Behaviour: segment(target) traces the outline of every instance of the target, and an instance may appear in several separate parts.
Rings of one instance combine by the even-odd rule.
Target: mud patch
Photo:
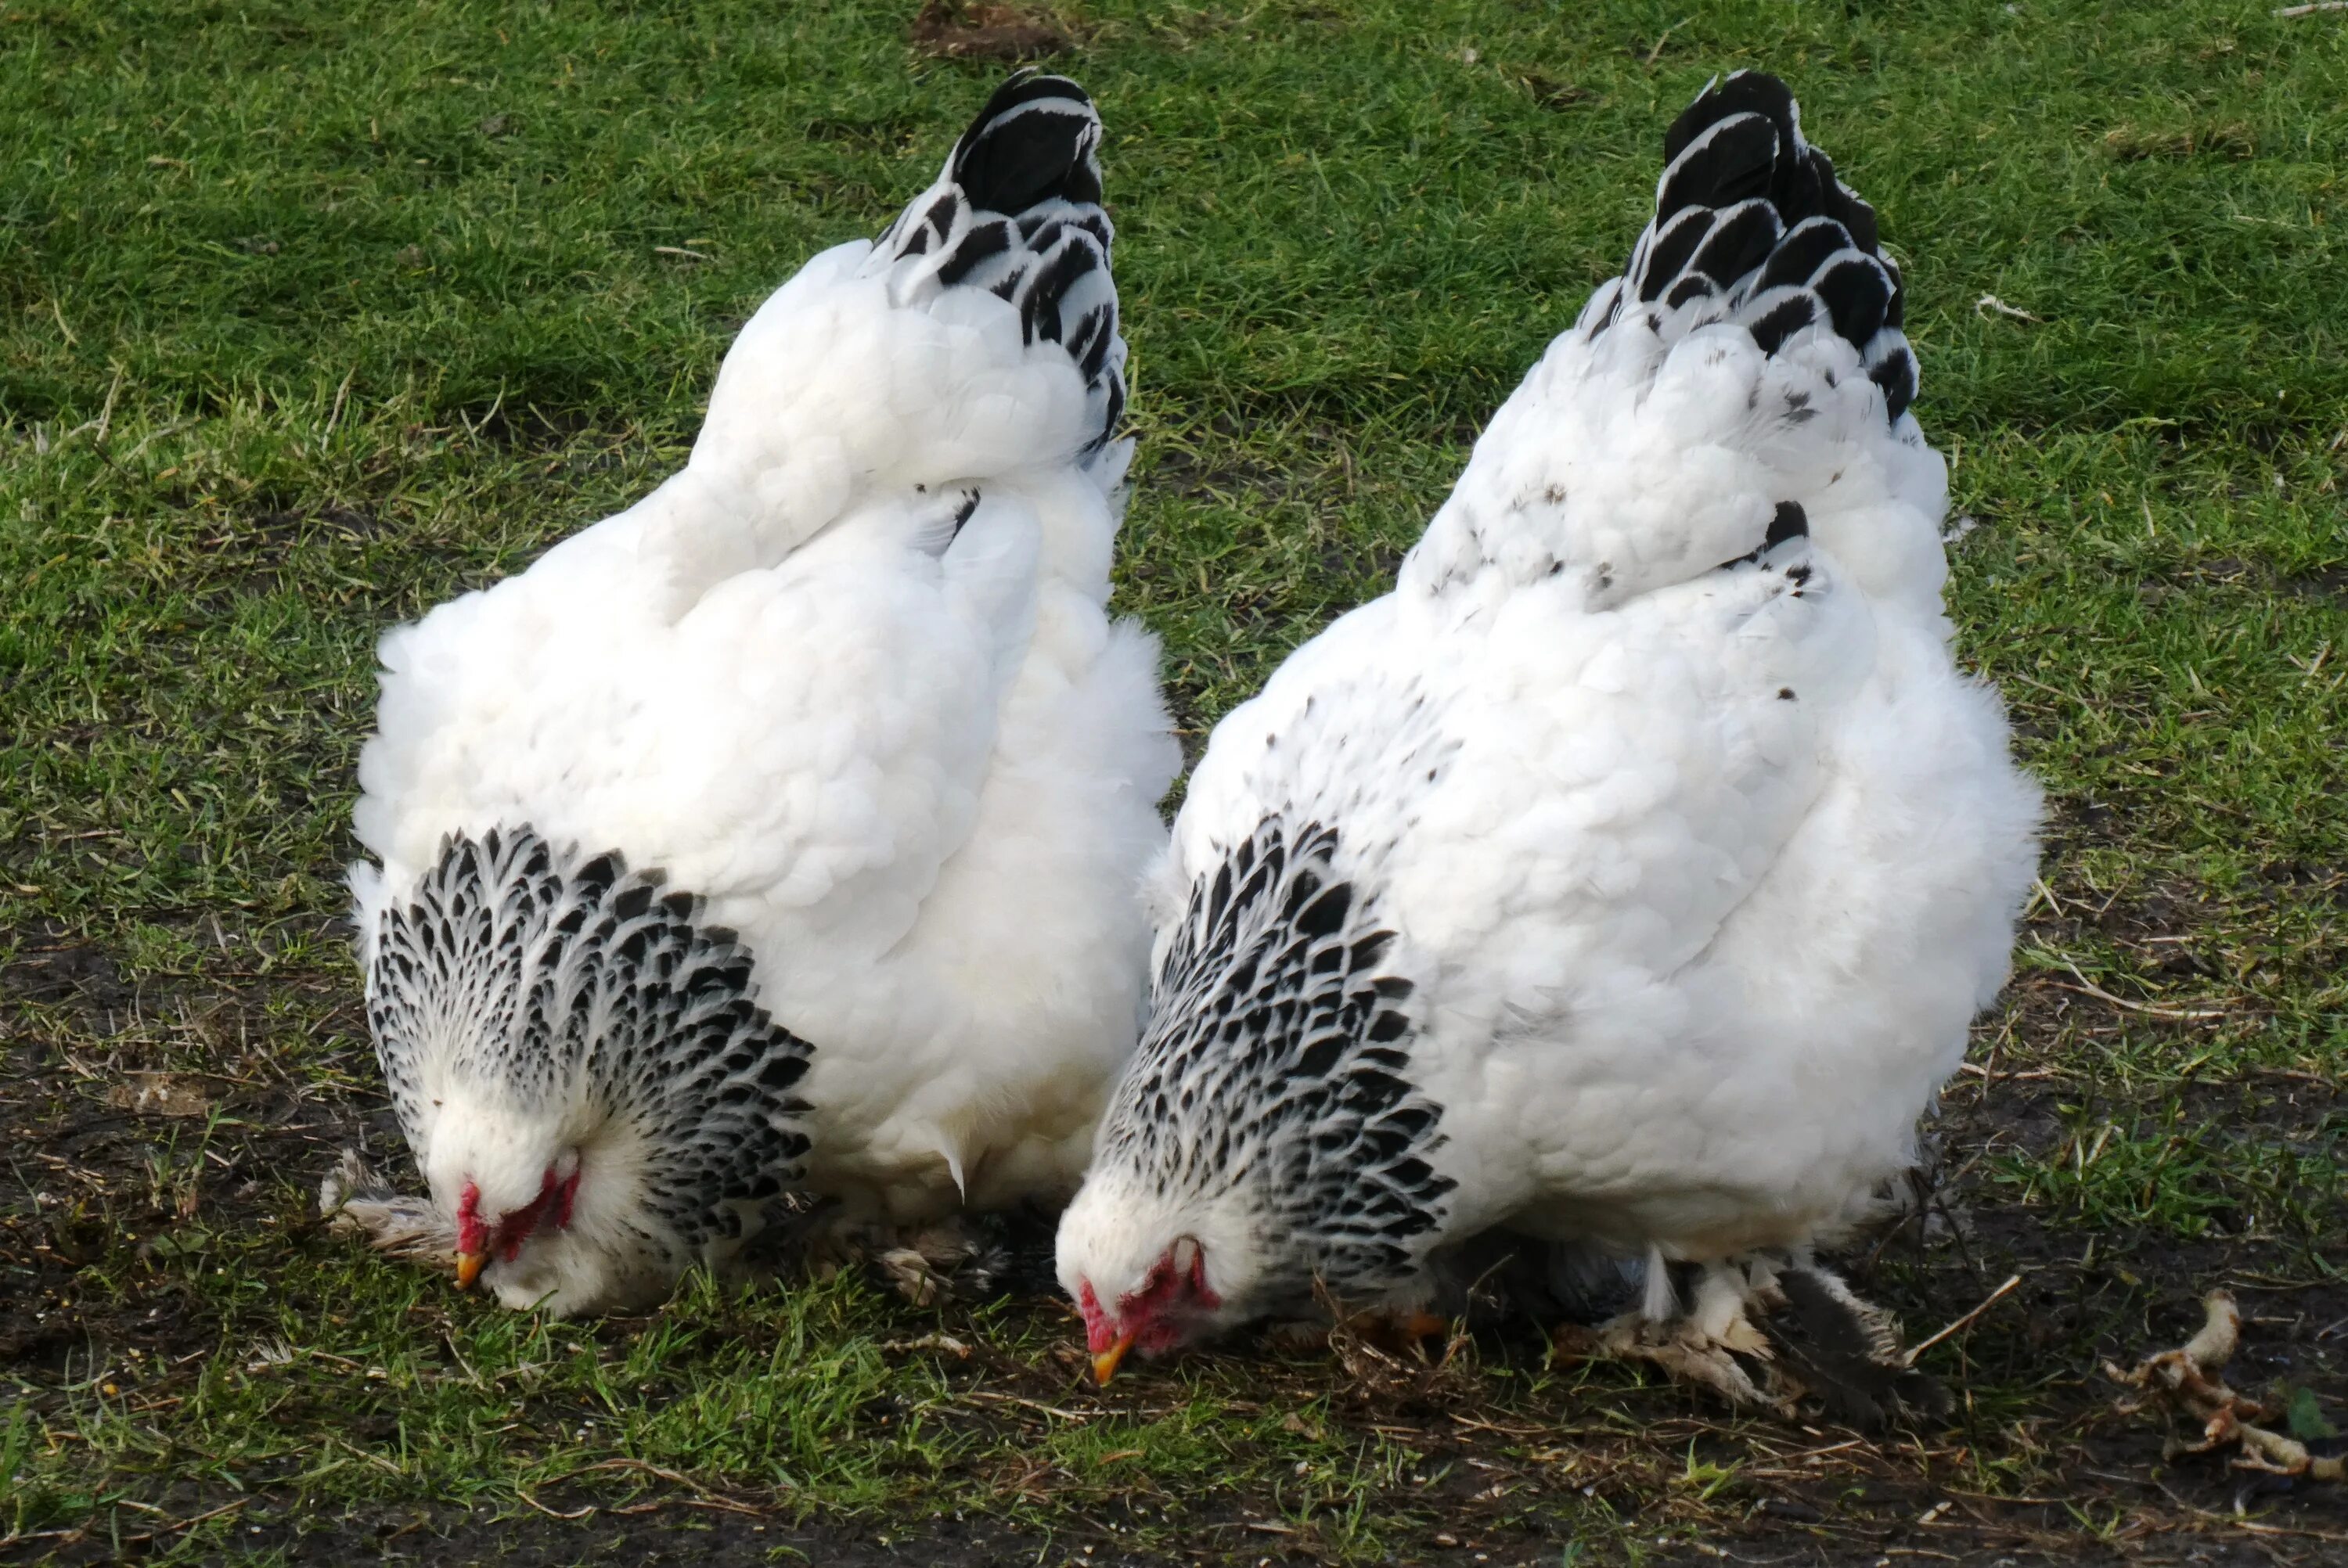
[[[2337,1560],[2348,1495],[2230,1469],[2221,1457],[2166,1458],[2157,1422],[2119,1415],[2102,1362],[2127,1364],[2191,1332],[2204,1289],[2230,1286],[2249,1318],[2232,1376],[2247,1393],[2304,1394],[2337,1422],[2348,1414],[2348,1285],[2326,1258],[2326,1233],[2227,1223],[2188,1238],[2151,1227],[2083,1227],[1994,1178],[2002,1151],[2050,1158],[2078,1128],[2081,1026],[2119,1017],[2090,998],[2028,986],[1983,1037],[2009,1043],[1952,1089],[1937,1129],[1947,1173],[1931,1225],[1911,1226],[1849,1263],[1855,1281],[1921,1337],[1961,1318],[2014,1275],[2023,1282],[1930,1354],[1960,1403],[1949,1427],[1872,1442],[1838,1428],[1740,1420],[1693,1394],[1613,1366],[1549,1371],[1538,1325],[1509,1327],[1400,1356],[1239,1343],[1174,1375],[1146,1367],[1095,1390],[1065,1307],[1044,1293],[902,1316],[886,1354],[942,1378],[944,1395],[921,1410],[951,1460],[904,1501],[849,1517],[806,1513],[791,1492],[716,1493],[685,1476],[613,1471],[608,1487],[561,1482],[469,1512],[433,1497],[318,1501],[293,1481],[304,1464],[239,1471],[239,1488],[189,1479],[201,1466],[124,1479],[129,1500],[46,1520],[0,1556],[88,1563],[172,1549],[309,1563],[489,1558],[510,1563],[827,1563],[1049,1561],[1262,1564],[1364,1560],[1555,1566],[1562,1540],[1588,1541],[1587,1563],[1764,1563],[1846,1567],[1882,1563],[2313,1564]],[[103,951],[45,934],[13,958],[0,1129],[22,1179],[0,1193],[0,1373],[46,1413],[111,1383],[127,1418],[165,1434],[212,1357],[285,1358],[287,1433],[332,1430],[352,1446],[397,1443],[396,1407],[338,1414],[294,1374],[322,1352],[279,1339],[282,1281],[257,1278],[251,1308],[211,1282],[220,1266],[343,1245],[315,1232],[307,1188],[350,1141],[395,1150],[363,1056],[331,1056],[280,1076],[232,1026],[185,1036],[167,1069],[127,1068],[130,1048],[95,1033],[109,1005],[252,1021],[298,1002],[364,1050],[346,976],[282,970],[234,983],[136,977]],[[2186,1116],[2250,1148],[2338,1128],[2337,1084],[2250,1071],[2186,1087]],[[1189,1422],[1207,1397],[1239,1481],[1207,1485],[1066,1446],[1088,1424]],[[213,1102],[204,1118],[163,1116],[118,1101],[129,1070],[188,1075]],[[1287,1440],[1313,1465],[1342,1452],[1347,1481],[1323,1492],[1248,1460]],[[471,1305],[429,1288],[407,1313],[433,1346]],[[521,1392],[513,1419],[551,1430],[585,1412]],[[2107,1082],[2096,1114],[2116,1118],[2136,1104]],[[598,1327],[616,1356],[644,1323]],[[864,1416],[881,1422],[913,1412],[892,1394]],[[268,1241],[230,1256],[223,1237]]]
[[[991,0],[926,0],[911,26],[911,39],[917,50],[932,57],[1010,62],[1040,59],[1070,50],[1074,41],[1061,26],[1045,15]]]
[[[23,1001],[52,1005],[67,1003],[106,1013],[129,1007],[137,999],[136,989],[126,981],[118,962],[100,946],[65,939],[53,927],[30,932],[12,960],[0,969],[0,988]]]

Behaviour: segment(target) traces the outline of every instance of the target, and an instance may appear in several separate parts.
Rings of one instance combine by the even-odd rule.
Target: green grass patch
[[[1167,677],[1191,745],[1304,637],[1385,583],[1494,406],[1627,251],[1651,200],[1662,128],[1713,72],[1751,65],[1783,74],[1906,269],[1926,423],[1974,528],[1952,548],[1952,610],[1964,655],[2004,691],[2057,816],[2009,1009],[1988,1022],[1943,1119],[1954,1234],[1879,1259],[1873,1284],[1928,1333],[2020,1271],[2031,1283],[1931,1354],[1966,1394],[1960,1426],[1910,1452],[1735,1422],[1621,1374],[1549,1370],[1533,1345],[1480,1346],[1439,1372],[1234,1349],[1091,1395],[1049,1303],[923,1315],[850,1284],[734,1297],[702,1287],[643,1322],[553,1327],[483,1309],[313,1229],[314,1178],[380,1105],[339,916],[354,758],[370,720],[376,636],[638,497],[682,461],[724,345],[758,301],[817,248],[876,231],[927,179],[998,67],[927,57],[908,42],[914,1],[596,8],[437,3],[82,4],[0,15],[0,1552],[314,1557],[462,1529],[563,1558],[680,1542],[719,1562],[914,1541],[938,1554],[1621,1562],[1800,1530],[1873,1562],[1890,1527],[1965,1493],[1924,1546],[2073,1559],[2098,1536],[2207,1528],[2233,1495],[2215,1470],[2168,1471],[2168,1494],[2094,1481],[2159,1464],[2157,1437],[2127,1436],[2086,1368],[2172,1340],[2209,1284],[2252,1291],[2261,1363],[2337,1413],[2348,957],[2348,815],[2338,807],[2348,722],[2348,477],[2347,28],[2233,3],[1715,4],[1064,0],[1050,12],[1103,108],[1141,450],[1117,600],[1163,634]],[[188,1079],[197,1098],[169,1115],[134,1092],[143,1072]]]

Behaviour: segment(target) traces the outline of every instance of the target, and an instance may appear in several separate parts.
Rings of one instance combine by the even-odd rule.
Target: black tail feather
[[[1083,87],[1065,77],[1023,71],[1011,77],[995,92],[955,145],[951,163],[951,175],[974,206],[990,212],[1014,216],[1053,199],[1078,205],[1096,205],[1103,199],[1097,153],[1101,123]]]
[[[1125,402],[1125,344],[1118,332],[1118,306],[1109,265],[1114,230],[1104,209],[1097,151],[1103,128],[1090,98],[1076,82],[1028,70],[1014,74],[998,87],[955,144],[940,183],[908,207],[879,241],[882,251],[897,259],[937,255],[934,276],[943,285],[985,289],[1018,307],[1025,342],[1056,342],[1066,349],[1100,399],[1101,424],[1089,449],[1097,450],[1115,436]]]
[[[1797,100],[1783,82],[1766,74],[1738,72],[1712,85],[1675,120],[1665,137],[1666,168],[1657,185],[1655,215],[1635,248],[1622,278],[1595,298],[1582,323],[1591,337],[1643,305],[1672,311],[1695,301],[1716,300],[1718,306],[1698,313],[1698,321],[1732,320],[1746,326],[1765,352],[1776,353],[1796,332],[1824,322],[1859,351],[1870,379],[1884,391],[1889,416],[1897,421],[1916,395],[1916,364],[1902,332],[1905,291],[1896,264],[1881,251],[1874,210],[1837,179],[1830,158],[1803,139]]]

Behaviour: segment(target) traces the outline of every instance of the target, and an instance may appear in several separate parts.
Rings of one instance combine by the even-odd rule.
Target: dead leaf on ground
[[[181,1118],[205,1115],[212,1104],[200,1080],[191,1076],[164,1072],[141,1071],[129,1073],[121,1081],[108,1087],[108,1101],[112,1106],[141,1114]]]
[[[1592,91],[1579,85],[1563,81],[1544,72],[1529,70],[1515,73],[1517,78],[1540,105],[1550,109],[1564,110],[1591,100],[1595,96]]]
[[[989,0],[925,0],[911,26],[911,42],[922,52],[934,57],[1014,61],[1036,58],[1064,51],[1071,46],[1071,39],[1060,27],[1043,16]]]
[[[2204,1297],[2205,1324],[2186,1346],[2150,1356],[2130,1371],[2106,1362],[2106,1376],[2137,1393],[2120,1401],[2121,1413],[2132,1414],[2150,1407],[2160,1409],[2173,1424],[2166,1456],[2208,1453],[2232,1447],[2234,1468],[2338,1482],[2348,1478],[2348,1460],[2336,1451],[2314,1451],[2333,1446],[2319,1440],[2312,1444],[2272,1429],[2287,1411],[2230,1389],[2219,1374],[2239,1348],[2243,1319],[2232,1294],[2220,1288]],[[2321,1422],[2320,1410],[2292,1411],[2293,1426],[2311,1427]],[[2192,1436],[2182,1436],[2173,1430],[2180,1419]]]

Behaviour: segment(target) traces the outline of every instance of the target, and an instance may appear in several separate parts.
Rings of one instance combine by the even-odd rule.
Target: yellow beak
[[[1110,1348],[1094,1356],[1092,1363],[1097,1384],[1102,1386],[1108,1384],[1135,1341],[1135,1333],[1128,1331],[1118,1337]]]
[[[471,1286],[483,1270],[487,1261],[486,1254],[459,1251],[456,1255],[456,1284],[460,1290]]]

